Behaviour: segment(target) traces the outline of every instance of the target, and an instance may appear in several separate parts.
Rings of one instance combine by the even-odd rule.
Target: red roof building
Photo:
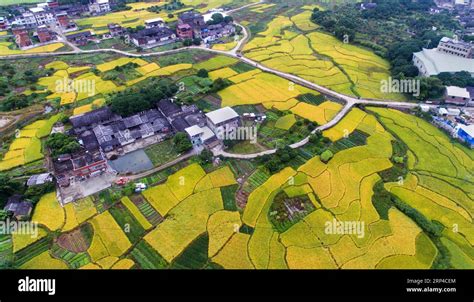
[[[0,29],[3,30],[7,28],[7,22],[5,18],[1,17],[0,18]]]
[[[59,26],[66,28],[69,24],[69,19],[66,13],[61,13],[63,14],[57,14],[56,16]]]
[[[182,39],[192,39],[193,37],[193,31],[192,27],[188,24],[179,24],[177,27],[177,36]]]
[[[38,28],[37,33],[38,38],[40,42],[41,43],[45,43],[55,40],[55,35],[50,31],[46,28]]]

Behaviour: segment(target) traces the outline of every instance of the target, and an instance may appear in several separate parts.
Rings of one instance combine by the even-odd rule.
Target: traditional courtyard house
[[[88,5],[89,11],[91,13],[95,15],[103,14],[111,11],[109,0],[93,0],[93,2]]]
[[[136,142],[141,139],[153,137],[166,137],[171,131],[171,126],[167,119],[156,109],[147,110],[125,118],[113,113],[108,107],[105,107],[83,114],[71,117],[70,120],[73,126],[74,132],[82,146],[87,150],[101,149],[102,151],[107,153]]]
[[[241,123],[239,114],[230,107],[226,107],[210,112],[206,114],[207,120],[207,124],[209,127],[216,135],[225,133],[231,131],[236,128],[240,126]]]
[[[188,24],[191,28],[193,32],[193,37],[196,38],[201,38],[201,30],[206,27],[206,23],[203,16],[202,15],[198,13],[193,11],[188,11],[190,12],[185,12],[180,15],[178,19],[178,26],[184,24]]]
[[[74,44],[79,46],[83,46],[87,45],[87,43],[93,39],[92,33],[89,31],[85,31],[83,32],[72,34],[66,35],[67,40]]]
[[[458,87],[454,86],[447,86],[446,89],[445,98],[445,102],[447,103],[459,105],[468,105],[468,104],[471,100],[469,91],[465,88]]]
[[[151,137],[157,134],[170,132],[170,126],[168,122],[161,113],[154,109],[151,109],[132,116],[128,117],[109,123],[100,124],[94,127],[93,131],[101,148],[105,152],[110,152],[117,148],[122,147],[135,142],[138,140]]]
[[[125,32],[124,28],[118,24],[116,23],[111,23],[107,25],[109,26],[108,27],[109,31],[111,37],[118,37],[122,36]]]
[[[32,211],[33,207],[31,203],[24,200],[22,196],[17,194],[8,198],[7,204],[4,208],[4,210],[12,214],[13,217],[17,220],[27,220],[30,218]]]
[[[46,43],[57,40],[56,39],[56,34],[48,29],[46,26],[42,26],[37,28],[36,34],[41,44],[42,43]]]
[[[196,146],[207,145],[215,141],[216,141],[216,136],[208,126],[205,126],[201,127],[197,125],[195,125],[185,129],[185,131],[188,135],[193,145]]]
[[[63,11],[56,14],[57,21],[57,25],[64,31],[72,31],[77,30],[77,26],[74,22],[70,21],[69,17],[67,13]]]
[[[161,18],[155,18],[153,19],[145,20],[145,27],[148,29],[158,27],[163,28],[161,27],[165,27],[165,23],[163,19]]]
[[[66,12],[69,17],[79,17],[84,13],[88,12],[88,6],[86,5],[81,4],[77,3],[74,3],[70,4],[61,4],[56,8],[53,9],[58,13],[62,12]]]
[[[161,28],[156,26],[155,28],[151,28],[142,30],[130,35],[131,41],[135,46],[145,48],[149,48],[158,46],[174,42],[176,38],[176,34],[169,29],[165,27]]]
[[[209,25],[207,27],[203,29],[201,33],[201,37],[205,43],[209,43],[219,39],[223,37],[226,37],[234,33],[235,33],[235,27],[231,24],[227,24],[223,22],[222,23]]]

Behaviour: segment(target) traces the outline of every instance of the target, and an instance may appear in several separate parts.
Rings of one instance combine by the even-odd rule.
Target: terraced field
[[[55,52],[66,46],[62,43],[54,43],[43,46],[40,46],[32,48],[26,50],[22,50],[18,49],[14,43],[2,41],[1,43],[0,41],[0,56],[14,55],[21,54],[41,53],[48,52]]]
[[[291,17],[279,16],[269,23],[265,31],[258,33],[244,48],[245,56],[276,70],[293,74],[317,84],[327,87],[335,91],[349,95],[380,99],[405,100],[401,94],[385,94],[380,91],[380,81],[389,77],[389,63],[369,51],[352,45],[343,43],[330,35],[317,31],[318,26],[310,22],[311,11],[306,10]]]
[[[41,142],[40,139],[46,137],[51,131],[53,124],[63,117],[63,114],[57,114],[46,120],[39,120],[22,128],[17,132],[16,137],[10,145],[8,150],[4,155],[0,163],[0,171],[9,170],[16,167],[39,160],[43,158]]]
[[[46,228],[35,241],[18,235],[13,237],[14,265],[27,268],[47,267],[56,268],[234,268],[279,269],[378,268],[468,268],[474,265],[472,222],[473,210],[472,169],[474,162],[474,152],[448,140],[444,134],[428,123],[411,115],[394,110],[369,107],[366,112],[355,108],[337,127],[322,133],[333,141],[331,148],[335,154],[326,164],[317,155],[295,168],[287,167],[272,176],[262,167],[250,174],[238,191],[234,172],[243,173],[235,164],[206,173],[200,165],[192,164],[171,174],[166,181],[143,192],[143,197],[122,198],[121,202],[98,214],[99,200],[85,199],[76,204],[69,204],[60,212],[51,196],[45,196],[40,202],[34,216]],[[312,209],[283,228],[274,226],[273,200],[281,191],[289,198],[308,198]],[[392,181],[389,171],[397,171],[394,156],[404,156],[407,170],[402,180]],[[60,230],[68,239],[61,239],[59,246],[51,243],[51,230]],[[344,222],[359,223],[341,232],[330,228],[334,224]],[[385,190],[393,199],[389,204],[385,204],[381,194]],[[237,200],[244,191],[248,199],[243,204]],[[4,252],[8,254],[9,241],[2,241]],[[131,232],[124,231],[127,224],[133,226]],[[429,154],[424,148],[434,148]],[[46,217],[55,216],[54,222]],[[151,218],[160,215],[159,221]],[[396,144],[407,145],[405,149]]]

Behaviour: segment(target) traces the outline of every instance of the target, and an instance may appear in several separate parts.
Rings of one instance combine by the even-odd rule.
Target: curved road
[[[138,58],[143,57],[163,56],[189,50],[195,49],[232,57],[268,73],[270,73],[286,79],[304,87],[315,90],[342,102],[346,103],[339,113],[329,122],[316,128],[312,133],[313,134],[317,131],[322,131],[330,128],[337,124],[355,105],[359,104],[380,106],[413,108],[419,105],[415,103],[411,103],[388,101],[376,101],[365,99],[360,99],[340,93],[334,91],[289,73],[282,72],[263,65],[239,54],[240,50],[249,37],[249,33],[243,25],[236,24],[242,28],[243,37],[235,47],[229,51],[225,51],[212,49],[201,46],[193,46],[159,52],[143,53],[134,53],[113,49],[106,49],[84,50],[76,48],[72,51],[27,54],[0,56],[0,60],[57,56],[102,53],[115,53],[125,56]],[[214,156],[221,156],[233,158],[250,159],[266,155],[275,153],[277,149],[273,149],[257,153],[251,154],[234,154],[226,152],[222,150],[213,150]],[[298,148],[308,143],[309,136],[304,139],[294,144],[290,145],[291,148]],[[261,1],[256,3],[252,3],[233,10],[227,11],[228,14],[252,6],[265,2]]]

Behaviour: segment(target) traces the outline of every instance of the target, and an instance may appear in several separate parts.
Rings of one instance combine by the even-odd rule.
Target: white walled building
[[[207,123],[210,129],[217,135],[220,133],[225,133],[226,130],[238,127],[240,126],[240,117],[238,113],[234,111],[231,107],[226,107],[210,112],[206,114],[207,119]]]
[[[90,12],[94,14],[100,14],[105,13],[111,11],[109,0],[96,0],[88,6]]]
[[[34,16],[36,20],[38,26],[41,25],[49,24],[54,23],[56,22],[56,18],[53,12],[43,9],[45,8],[39,7],[33,7],[35,8],[30,8],[30,11]]]
[[[472,58],[473,48],[472,44],[463,41],[452,39],[447,37],[443,37],[440,41],[437,48],[438,51],[448,54],[453,55],[459,56],[465,58]]]

